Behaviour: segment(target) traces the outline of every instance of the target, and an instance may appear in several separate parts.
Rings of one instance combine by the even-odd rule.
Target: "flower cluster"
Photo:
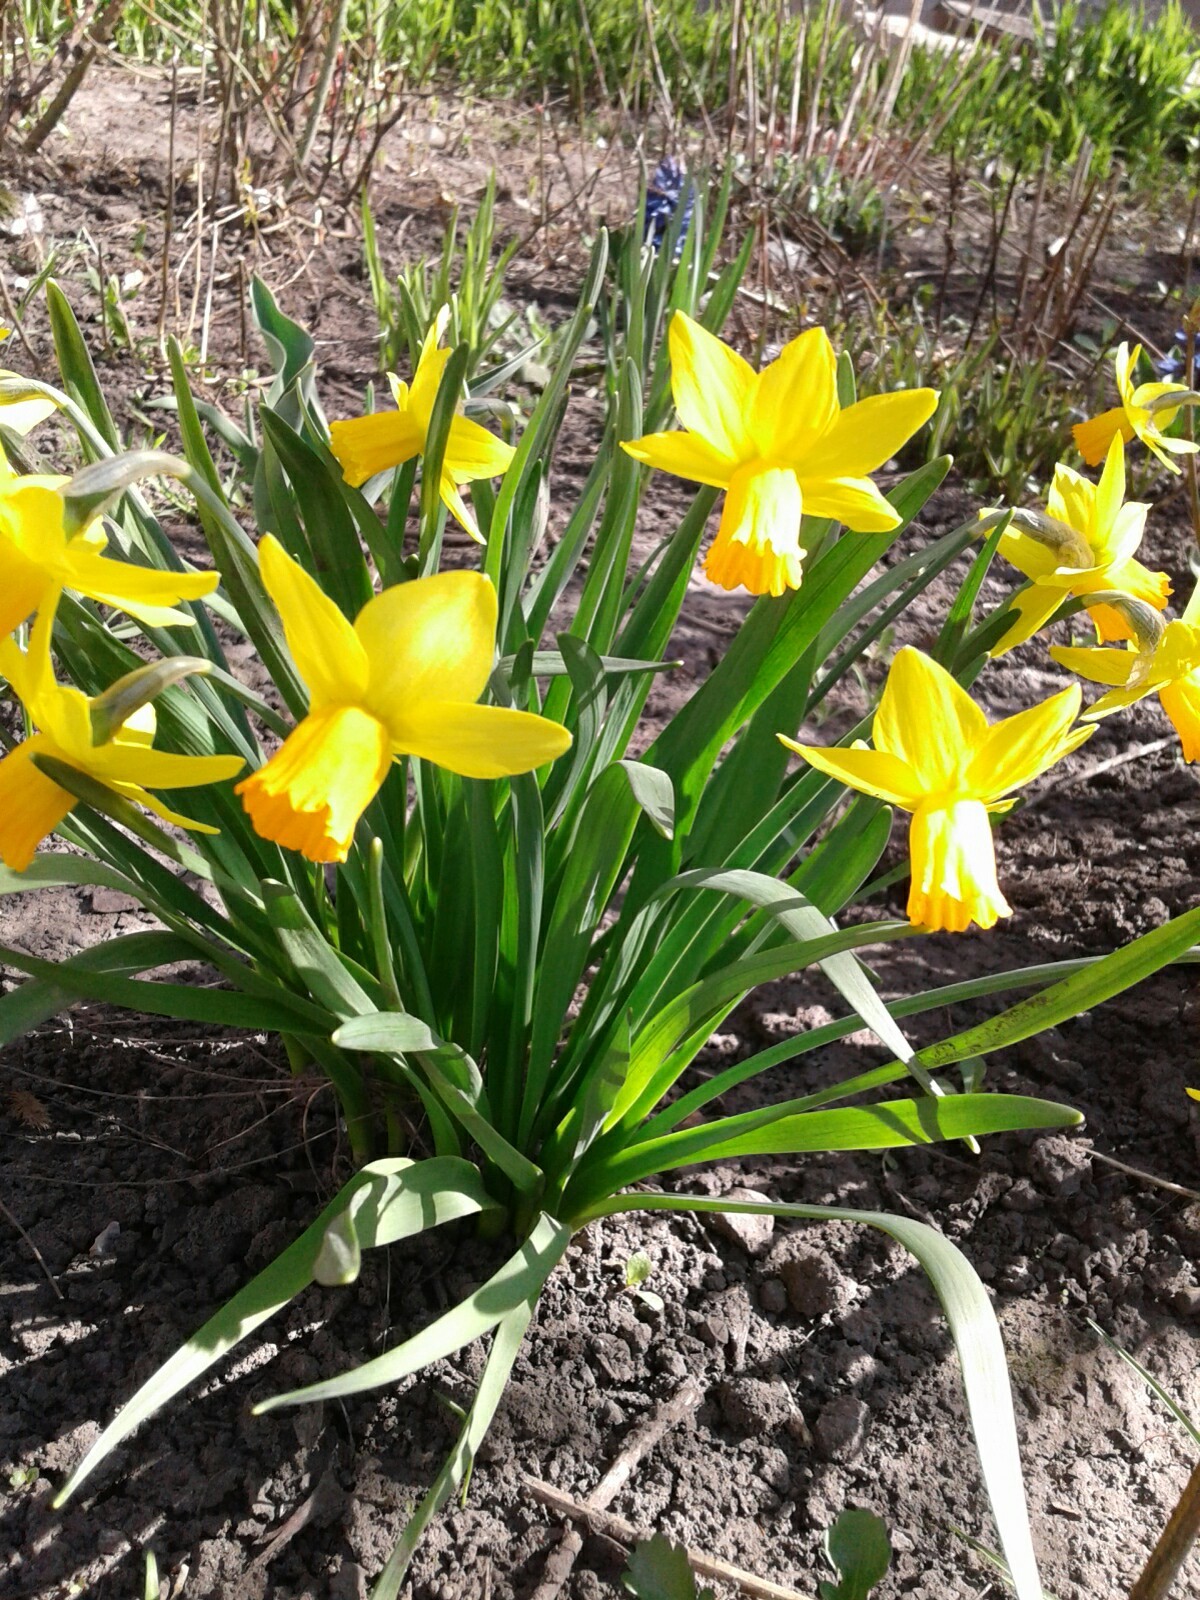
[[[1180,620],[1161,624],[1171,584],[1136,560],[1149,507],[1125,500],[1125,442],[1140,438],[1163,462],[1193,447],[1162,432],[1189,394],[1175,383],[1132,384],[1139,351],[1120,347],[1116,366],[1121,405],[1075,430],[1084,460],[1105,465],[1097,483],[1060,463],[1042,513],[1018,513],[999,539],[999,553],[1029,581],[1011,601],[993,656],[1032,638],[1070,600],[1089,612],[1100,648],[1053,648],[1054,660],[1108,689],[1078,724],[1081,695],[1077,685],[994,725],[938,661],[907,647],[895,658],[866,743],[826,750],[779,735],[810,767],[911,814],[909,920],[931,930],[988,927],[1011,912],[998,884],[989,815],[1008,809],[1015,792],[1083,742],[1096,719],[1154,692],[1179,732],[1187,761],[1200,755],[1200,614],[1195,596]],[[277,612],[298,679],[308,694],[307,714],[237,790],[256,833],[317,863],[346,861],[361,819],[398,757],[413,757],[471,779],[511,776],[543,768],[570,748],[570,733],[547,716],[484,701],[496,653],[498,601],[491,579],[476,571],[446,571],[387,586],[350,618],[271,533],[258,546],[260,584]],[[939,397],[929,388],[880,395],[842,406],[836,355],[823,328],[806,330],[761,371],[680,310],[669,324],[672,391],[682,428],[623,441],[635,460],[726,492],[704,572],[717,585],[779,600],[802,585],[807,519],[841,522],[852,534],[888,533],[902,520],[872,478],[934,413]],[[160,570],[109,553],[102,519],[73,527],[61,478],[16,473],[0,454],[0,669],[23,705],[30,732],[0,763],[0,857],[18,871],[76,802],[54,775],[66,767],[182,827],[202,828],[149,793],[229,781],[244,767],[239,755],[156,752],[152,674],[103,706],[55,680],[50,649],[64,592],[122,611],[153,629],[193,625],[181,607],[213,593],[218,573]],[[396,409],[332,423],[329,444],[349,486],[359,486],[427,451],[433,411],[450,352],[441,346],[446,311],[430,327],[411,386],[391,378]],[[476,541],[484,538],[461,492],[467,483],[504,474],[515,455],[511,447],[456,411],[444,436],[439,485],[441,500]],[[53,401],[11,404],[3,420],[20,432],[44,420]],[[34,618],[26,645],[14,637]]]

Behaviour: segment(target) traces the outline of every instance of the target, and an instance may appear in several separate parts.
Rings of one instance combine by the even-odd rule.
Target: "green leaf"
[[[535,1298],[563,1254],[572,1234],[570,1228],[542,1213],[527,1241],[490,1279],[465,1300],[395,1348],[340,1376],[269,1398],[252,1408],[257,1415],[280,1407],[339,1398],[402,1381],[406,1377],[460,1349],[492,1329],[523,1304]]]
[[[265,342],[276,376],[264,402],[268,409],[277,410],[285,394],[296,385],[309,408],[315,409],[315,342],[305,329],[281,312],[271,291],[259,277],[253,276],[251,283],[251,304],[255,322]]]
[[[674,788],[667,773],[642,761],[621,760],[616,763],[626,773],[633,796],[656,830],[664,838],[670,840],[673,835],[675,808]]]
[[[476,1396],[453,1451],[409,1523],[373,1589],[371,1600],[397,1600],[400,1584],[429,1523],[468,1476],[478,1450],[499,1405],[536,1304],[536,1296],[530,1296],[499,1322]]]
[[[123,1439],[312,1282],[330,1224],[357,1197],[353,1223],[360,1249],[388,1245],[454,1219],[494,1209],[476,1168],[455,1158],[436,1158],[422,1162],[395,1158],[374,1163],[359,1171],[298,1239],[238,1293],[142,1385],[86,1454],[53,1501],[58,1509]]]
[[[1043,1600],[1029,1523],[1005,1353],[995,1314],[985,1287],[963,1254],[935,1229],[908,1217],[819,1206],[759,1204],[681,1195],[640,1194],[613,1198],[598,1205],[592,1214],[597,1217],[635,1210],[725,1212],[820,1220],[838,1220],[870,1225],[892,1236],[915,1256],[929,1277],[945,1313],[958,1352],[983,1478],[1018,1600]]]
[[[46,282],[46,301],[57,361],[66,391],[84,413],[103,441],[114,452],[120,450],[120,438],[100,388],[90,354],[66,296],[55,281]]]
[[[825,1551],[841,1580],[835,1585],[823,1581],[820,1586],[821,1600],[868,1600],[870,1593],[886,1576],[891,1560],[891,1548],[886,1525],[882,1518],[867,1510],[848,1508],[843,1510],[831,1528],[826,1531],[824,1542]]]
[[[633,1548],[623,1580],[626,1589],[641,1600],[716,1600],[711,1589],[699,1591],[684,1548],[673,1543],[660,1533],[650,1539],[639,1541]]]

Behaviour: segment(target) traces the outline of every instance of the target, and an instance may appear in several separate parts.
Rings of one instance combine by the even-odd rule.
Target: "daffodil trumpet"
[[[847,749],[813,748],[780,734],[781,742],[817,770],[910,813],[911,884],[907,910],[912,924],[933,931],[964,931],[973,922],[986,929],[1012,912],[998,884],[990,815],[1009,809],[1012,795],[1090,737],[1090,728],[1075,726],[1082,696],[1075,685],[1039,704],[993,725],[947,670],[915,648],[905,646],[894,658],[873,724],[873,750],[861,742]]]

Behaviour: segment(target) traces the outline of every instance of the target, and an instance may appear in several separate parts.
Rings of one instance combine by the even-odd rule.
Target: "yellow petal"
[[[874,742],[877,748],[899,757],[912,768],[922,793],[933,794],[954,787],[955,779],[988,731],[986,716],[947,671],[927,655],[911,647],[903,647],[894,658],[874,721]]]
[[[366,702],[376,716],[389,725],[426,701],[477,701],[485,686],[493,666],[498,609],[495,589],[484,575],[469,571],[448,571],[390,587],[366,604],[355,622],[355,632],[369,667],[369,693]]]
[[[681,430],[649,434],[635,440],[622,442],[622,448],[635,459],[653,467],[679,477],[717,488],[727,487],[738,465],[734,459],[725,455],[698,436]]]
[[[1013,790],[1027,784],[1092,735],[1093,727],[1073,727],[1081,706],[1081,692],[1077,683],[1036,705],[994,724],[985,735],[964,772],[965,786],[971,794],[987,802],[997,801]]]
[[[1088,681],[1114,686],[1127,684],[1138,659],[1136,651],[1075,647],[1051,646],[1049,655],[1060,665]]]
[[[1172,589],[1168,574],[1161,572],[1152,572],[1136,560],[1127,560],[1114,565],[1108,569],[1103,588],[1124,593],[1160,611],[1165,608]],[[1088,607],[1089,615],[1096,626],[1100,643],[1106,643],[1133,639],[1135,635],[1128,621],[1117,608],[1104,604]]]
[[[802,459],[796,468],[805,482],[809,478],[848,479],[863,478],[889,461],[932,415],[938,406],[938,393],[931,389],[917,389],[871,396],[843,410],[830,429]]]
[[[1049,622],[1067,597],[1062,588],[1044,584],[1035,583],[1011,596],[1009,607],[1013,622],[989,652],[990,657],[998,658],[1030,638]]]
[[[998,553],[1026,577],[1036,581],[1058,570],[1055,555],[1042,543],[1030,535],[1010,528],[1001,537],[998,547]]]
[[[236,787],[257,834],[316,862],[345,861],[359,818],[375,796],[391,764],[391,751],[387,731],[379,721],[355,706],[333,706],[306,717],[265,765]]]
[[[52,399],[39,397],[0,401],[0,424],[23,437],[54,413],[57,405]],[[6,372],[0,376],[12,376]]]
[[[833,748],[805,746],[783,735],[777,735],[781,742],[816,770],[836,779],[858,792],[870,795],[907,810],[912,810],[922,800],[923,792],[911,767],[897,757],[882,751],[859,748]]]
[[[501,439],[470,419],[456,416],[451,423],[443,464],[444,470],[450,473],[460,482],[502,476],[507,470],[515,454],[514,448]]]
[[[193,756],[149,749],[140,740],[128,741],[119,739],[93,748],[85,765],[91,775],[105,782],[135,784],[141,787],[176,789],[204,786],[229,780],[238,774],[245,764],[241,757],[220,755],[208,756]]]
[[[723,455],[741,460],[755,453],[749,431],[749,416],[757,375],[741,356],[681,311],[676,311],[670,324],[669,339],[672,390],[678,415],[686,428],[699,435]]]
[[[458,702],[425,702],[411,708],[397,731],[400,750],[469,778],[489,779],[529,772],[561,756],[571,746],[571,735],[564,727],[541,716],[514,709]]]
[[[835,423],[839,412],[836,382],[836,355],[824,328],[816,327],[802,333],[786,345],[778,358],[767,366],[758,377],[752,396],[749,425],[758,453],[791,464],[801,458]]]
[[[1109,546],[1109,534],[1115,525],[1124,500],[1126,488],[1126,474],[1123,437],[1118,433],[1114,435],[1106,455],[1104,468],[1094,495],[1095,536],[1093,542],[1099,553],[1107,553]]]
[[[873,482],[866,478],[808,479],[806,469],[802,479],[805,513],[815,517],[830,518],[842,523],[851,531],[863,533],[888,532],[899,526],[901,519]]]
[[[160,799],[138,784],[113,782],[107,786],[131,802],[150,811],[164,822],[187,831],[216,836],[220,830],[216,827],[192,818],[169,807]]]
[[[1050,516],[1074,529],[1080,536],[1081,542],[1091,551],[1097,518],[1096,506],[1097,496],[1096,485],[1068,466],[1060,462],[1055,468],[1052,483],[1047,495],[1047,511]],[[1119,441],[1120,435],[1116,434],[1114,440]]]
[[[1195,673],[1188,677],[1162,686],[1159,692],[1160,703],[1180,738],[1184,760],[1190,764],[1200,759],[1200,686]]]
[[[31,615],[46,606],[61,591],[45,568],[28,562],[0,532],[0,565],[5,579],[0,589],[0,635],[6,637]]]
[[[369,672],[366,655],[350,622],[313,579],[286,551],[274,535],[266,534],[258,546],[260,570],[264,585],[281,616],[289,650],[297,669],[309,691],[312,710],[329,703],[360,700],[366,690]]]
[[[1133,376],[1141,356],[1142,348],[1140,344],[1133,347],[1132,352],[1127,341],[1121,341],[1114,354],[1114,363],[1116,383],[1123,405],[1131,403],[1134,391]]]
[[[428,333],[413,381],[408,399],[409,413],[421,431],[422,439],[427,432],[433,408],[445,369],[452,352],[449,348],[436,348],[434,341],[439,337],[437,322]]]
[[[217,589],[219,576],[216,572],[176,573],[139,566],[101,556],[87,539],[77,538],[70,541],[61,561],[55,566],[55,576],[63,586],[133,616],[150,627],[194,626],[193,616],[175,609],[177,602],[199,600]]]
[[[424,430],[408,410],[379,412],[353,419],[333,421],[330,425],[330,450],[342,467],[345,480],[353,486],[360,486],[378,473],[391,469],[419,454],[424,447]]]
[[[10,870],[21,872],[28,867],[39,844],[62,821],[75,804],[74,797],[37,769],[32,757],[40,749],[47,754],[57,754],[35,734],[0,759],[0,858]]]
[[[923,805],[914,812],[910,826],[911,884],[907,910],[912,924],[934,931],[963,932],[974,922],[984,929],[993,927],[998,919],[1012,914],[998,884],[991,826],[986,809],[978,800],[965,799],[943,807]]]
[[[753,594],[780,595],[801,585],[803,552],[799,542],[802,506],[800,486],[792,471],[755,462],[738,470],[731,481],[718,531],[704,563],[707,578],[727,590],[743,587]]]
[[[463,498],[458,485],[451,474],[444,471],[439,479],[439,497],[453,516],[476,543],[485,544],[486,540],[471,509]]]
[[[1116,407],[1073,427],[1072,431],[1076,446],[1087,465],[1095,466],[1104,460],[1114,437],[1119,435],[1127,444],[1135,437],[1134,429],[1123,407]]]

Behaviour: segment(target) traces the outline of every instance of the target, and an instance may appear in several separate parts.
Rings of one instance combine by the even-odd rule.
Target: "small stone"
[[[706,1222],[713,1232],[746,1251],[750,1256],[758,1256],[768,1248],[774,1232],[775,1220],[773,1216],[724,1212],[706,1213]],[[723,1197],[733,1202],[762,1203],[764,1198],[760,1192],[736,1186]]]
[[[1086,1143],[1059,1135],[1053,1135],[1037,1139],[1029,1152],[1029,1166],[1033,1179],[1050,1193],[1063,1197],[1069,1197],[1078,1193],[1091,1170],[1091,1149]]]
[[[121,1230],[119,1222],[114,1220],[109,1223],[94,1240],[89,1250],[89,1256],[93,1258],[104,1258],[112,1256],[115,1252],[116,1243],[120,1235]]]
[[[369,1584],[366,1570],[358,1563],[352,1560],[344,1562],[332,1576],[328,1590],[329,1600],[367,1600],[369,1592]]]
[[[758,1298],[762,1309],[770,1314],[777,1315],[786,1310],[788,1302],[786,1287],[781,1279],[774,1277],[765,1280],[760,1287]]]
[[[853,1293],[853,1285],[828,1255],[804,1246],[797,1235],[784,1240],[772,1251],[768,1264],[783,1283],[788,1303],[795,1314],[808,1320],[815,1320],[829,1313],[840,1313],[848,1307]]]
[[[1189,1285],[1176,1289],[1171,1298],[1172,1307],[1179,1315],[1190,1318],[1200,1317],[1200,1287]]]
[[[862,1450],[869,1426],[870,1412],[865,1402],[853,1395],[843,1395],[830,1402],[820,1413],[813,1428],[814,1440],[819,1454],[830,1462],[846,1462],[854,1459]]]
[[[771,1382],[750,1377],[722,1381],[717,1387],[716,1394],[724,1420],[731,1430],[745,1437],[765,1435],[787,1426],[798,1408],[788,1385],[781,1381]]]

